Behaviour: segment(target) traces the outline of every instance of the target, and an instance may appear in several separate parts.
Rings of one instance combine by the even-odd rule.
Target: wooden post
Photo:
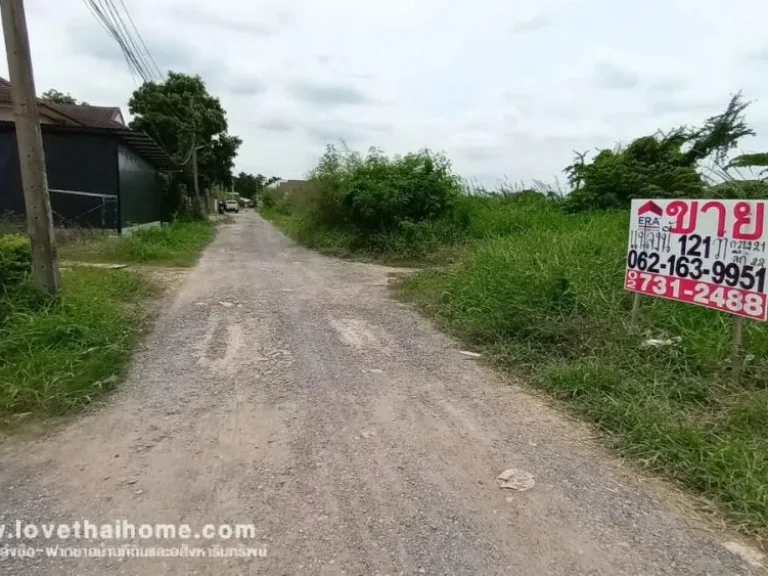
[[[639,320],[639,316],[641,296],[640,292],[633,292],[633,301],[630,318],[630,327],[632,330],[636,329]]]
[[[23,0],[1,0],[0,4],[11,85],[16,137],[19,155],[21,177],[24,195],[28,231],[32,250],[32,276],[35,283],[40,289],[50,294],[55,294],[59,291],[60,276],[56,244],[51,211],[42,136],[40,127],[28,35]]]
[[[732,384],[736,387],[740,387],[740,380],[743,363],[743,332],[744,318],[739,316],[733,316],[732,329],[731,367]]]

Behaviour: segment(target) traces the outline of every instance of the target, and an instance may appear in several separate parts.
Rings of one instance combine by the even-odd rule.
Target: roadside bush
[[[565,201],[565,209],[570,212],[627,208],[632,198],[653,197],[657,198],[684,197],[700,197],[703,187],[703,182],[695,167],[685,164],[685,156],[681,150],[682,143],[678,138],[649,136],[637,139],[624,148],[603,150],[597,154],[592,162],[586,163],[583,157],[567,169],[571,183],[576,187]]]
[[[13,234],[0,236],[0,290],[9,286],[21,283],[31,271],[31,251],[28,237]]]
[[[261,198],[262,206],[267,209],[274,209],[277,205],[282,199],[283,193],[276,189],[269,188],[265,188],[261,194]]]
[[[398,231],[403,226],[450,217],[461,192],[461,182],[451,171],[449,162],[445,156],[425,150],[400,157],[389,158],[378,150],[372,148],[366,156],[329,146],[316,169],[311,174],[309,196],[312,201],[310,207],[314,220],[327,226],[339,226],[349,229],[366,238]]]

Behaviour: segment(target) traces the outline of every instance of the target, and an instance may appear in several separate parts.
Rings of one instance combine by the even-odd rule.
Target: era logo
[[[669,229],[669,226],[663,222],[662,218],[651,216],[638,216],[638,224],[640,228],[651,229]]]
[[[646,228],[661,228],[661,218],[656,218],[652,216],[641,216],[637,219],[637,223]]]

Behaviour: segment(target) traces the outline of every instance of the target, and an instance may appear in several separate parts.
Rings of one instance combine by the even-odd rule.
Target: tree
[[[73,97],[70,93],[66,93],[66,94],[55,89],[50,89],[42,93],[41,100],[47,102],[57,104],[85,105],[89,104],[84,101],[79,101]]]
[[[751,169],[756,168],[763,168],[759,171],[759,175],[761,178],[764,174],[768,174],[768,152],[764,152],[760,153],[753,153],[743,154],[736,157],[728,164],[727,168],[747,168]]]
[[[689,133],[688,141],[692,144],[690,150],[686,153],[685,158],[687,165],[692,166],[711,156],[717,165],[723,165],[729,152],[737,146],[738,142],[742,137],[755,135],[755,131],[749,128],[745,123],[744,112],[750,103],[743,100],[741,92],[737,92],[730,100],[725,111],[721,114],[707,119],[701,129]]]
[[[632,198],[649,197],[667,198],[700,196],[706,188],[698,169],[703,159],[712,158],[717,165],[722,165],[730,151],[735,148],[742,137],[755,134],[746,124],[743,113],[749,104],[738,93],[732,97],[723,113],[707,119],[699,129],[680,127],[666,133],[661,132],[634,140],[629,145],[600,151],[591,162],[587,162],[586,153],[577,153],[574,163],[565,168],[565,172],[573,189],[566,203],[566,208],[572,211],[624,208],[629,205]]]
[[[255,201],[257,198],[266,187],[276,181],[281,180],[276,175],[268,178],[262,174],[254,175],[242,171],[235,177],[234,184],[235,191],[242,196]]]
[[[237,151],[242,142],[240,138],[229,134],[226,114],[219,99],[209,93],[205,84],[199,76],[192,76],[181,73],[170,72],[163,83],[147,82],[134,92],[129,102],[129,110],[134,117],[130,124],[131,129],[143,131],[153,136],[168,153],[191,173],[190,157],[193,145],[197,147],[199,182],[202,191],[216,184],[227,187],[232,183],[232,171]]]

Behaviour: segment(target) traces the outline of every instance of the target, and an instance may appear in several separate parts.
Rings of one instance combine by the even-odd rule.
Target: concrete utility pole
[[[196,206],[196,209],[203,213],[204,213],[203,206],[200,195],[198,174],[197,153],[196,134],[193,130],[192,137],[192,147],[191,158],[193,174],[193,187]],[[193,98],[189,97],[189,104],[190,114],[192,114],[193,106]],[[196,127],[196,122],[192,124]]]
[[[196,139],[193,133],[193,141],[191,157],[193,174],[193,187],[196,205],[198,209],[201,209],[201,202],[199,188],[198,170],[197,159],[197,152]]]
[[[10,76],[16,133],[25,203],[28,232],[32,249],[32,273],[34,281],[39,288],[50,294],[56,294],[59,289],[60,277],[55,237],[52,218],[42,138],[37,107],[37,102],[23,0],[0,0],[0,7]]]

